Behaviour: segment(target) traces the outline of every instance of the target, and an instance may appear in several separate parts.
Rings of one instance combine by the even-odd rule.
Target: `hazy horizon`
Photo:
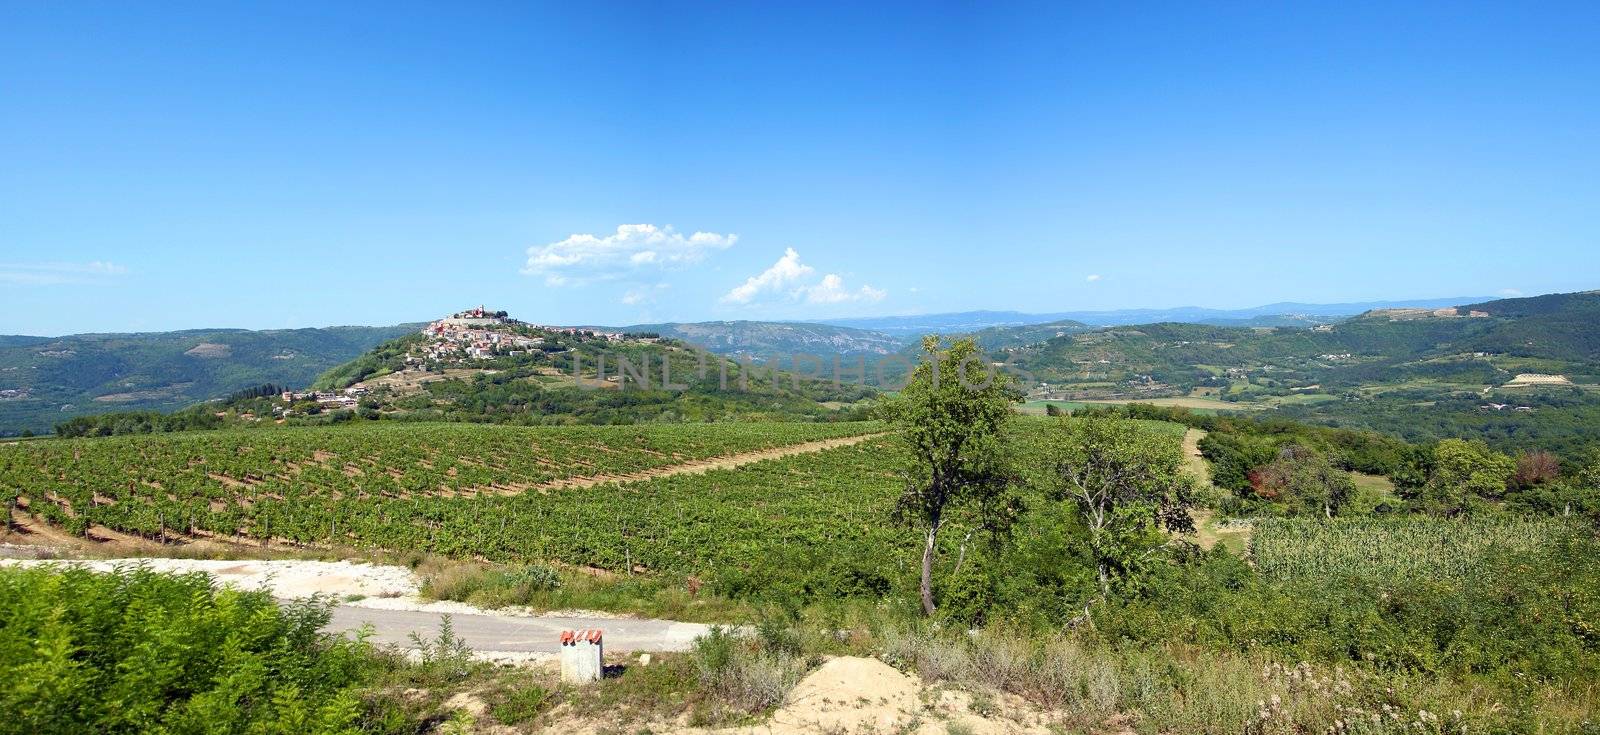
[[[1460,296],[1383,299],[1364,301],[1302,302],[1272,302],[1234,308],[1225,308],[1194,304],[1094,310],[1082,309],[1065,309],[1034,312],[1002,308],[991,308],[933,312],[868,314],[806,319],[766,319],[748,318],[640,321],[608,324],[592,321],[560,322],[536,320],[511,309],[505,309],[514,319],[557,326],[597,326],[620,327],[639,324],[738,321],[807,323],[812,324],[836,324],[855,321],[872,321],[985,313],[1010,314],[1032,317],[1047,317],[1059,314],[1109,314],[1129,312],[1166,312],[1192,309],[1225,312],[1249,311],[1282,303],[1295,303],[1312,307],[1332,306],[1397,304],[1415,302],[1447,302],[1465,304],[1479,300],[1499,298],[1515,298],[1521,296]],[[404,318],[366,323],[342,322],[255,327],[224,324],[210,324],[159,329],[119,331],[113,330],[94,330],[49,334],[5,333],[0,336],[52,338],[94,334],[120,334],[218,330],[276,331],[302,329],[324,329],[346,327],[376,327],[425,323],[478,304],[463,304],[454,309],[415,318]],[[494,304],[482,304],[491,309],[504,309]]]

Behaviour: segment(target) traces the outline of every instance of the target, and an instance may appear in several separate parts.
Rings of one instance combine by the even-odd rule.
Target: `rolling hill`
[[[131,410],[172,410],[265,383],[305,385],[326,369],[352,358],[386,340],[414,330],[415,324],[384,327],[338,327],[256,331],[236,329],[191,330],[159,333],[83,334],[58,337],[0,336],[0,435],[48,431],[58,421],[78,415]]]
[[[1282,395],[1315,391],[1321,393],[1384,385],[1425,384],[1492,387],[1503,385],[1521,373],[1563,374],[1580,385],[1600,382],[1600,293],[1591,292],[1485,302],[1454,308],[1389,308],[1370,311],[1339,323],[1309,328],[1252,328],[1166,323],[1117,327],[1067,334],[1024,346],[1000,347],[1018,364],[1073,398],[1124,397],[1162,392],[1179,396],[1197,388],[1214,388],[1221,396]],[[1003,343],[1006,332],[1023,333],[1008,327],[989,339]]]
[[[615,331],[662,336],[665,345],[629,341],[625,349],[686,365],[688,344],[725,357],[763,359],[798,354],[866,360],[912,354],[919,333],[898,330],[966,326],[984,349],[1029,373],[1035,397],[1066,400],[1202,397],[1274,405],[1373,395],[1402,388],[1478,392],[1507,385],[1522,373],[1559,375],[1581,386],[1600,381],[1600,291],[1435,306],[1439,301],[1396,302],[1330,323],[1286,315],[1286,310],[1336,311],[1362,305],[1275,304],[1234,312],[1228,325],[1175,321],[1101,327],[1076,318],[976,328],[976,324],[1034,318],[1018,312],[985,312],[857,321],[887,330],[812,323],[741,321],[639,324]],[[397,370],[410,345],[385,341],[417,334],[414,325],[269,331],[222,330],[60,337],[0,336],[0,432],[43,431],[67,416],[138,409],[171,410],[266,382],[303,387],[322,375],[321,388],[341,388],[380,372]],[[741,413],[819,416],[816,405],[855,404],[865,393],[809,390],[737,401],[699,384],[685,395],[568,400],[549,390],[535,397],[521,380],[566,364],[546,350],[544,364],[476,378],[459,374],[425,391],[454,408],[427,410],[473,420],[492,416],[507,402],[520,415],[567,415],[607,421],[673,414],[668,404],[680,398],[688,416],[726,418]],[[578,340],[569,347],[586,361],[617,345]],[[867,380],[893,387],[895,374],[880,380],[872,367]],[[424,397],[410,396],[405,405],[424,408]],[[903,360],[892,360],[887,372],[903,372]],[[1115,315],[1171,313],[1143,310]]]
[[[343,391],[360,396],[359,405],[341,406],[365,418],[462,421],[519,424],[587,424],[774,419],[793,420],[837,420],[848,417],[877,392],[865,386],[841,384],[755,365],[747,372],[739,362],[645,328],[629,328],[626,332],[535,325],[509,320],[492,324],[452,325],[448,319],[383,343],[346,363],[330,368],[314,382],[321,392]],[[290,406],[277,397],[238,400],[232,408],[254,416],[277,415],[295,422],[323,422],[330,414],[310,404],[311,395]]]

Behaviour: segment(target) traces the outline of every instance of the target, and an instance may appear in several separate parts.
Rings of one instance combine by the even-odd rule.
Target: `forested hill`
[[[1073,320],[1061,320],[1046,323],[1020,326],[991,327],[970,333],[982,349],[990,351],[1039,343],[1058,337],[1093,330],[1089,325]]]
[[[380,327],[339,327],[274,330],[209,329],[154,333],[84,334],[59,337],[0,336],[0,435],[14,435],[25,430],[44,434],[56,423],[73,416],[114,411],[175,409],[265,383],[304,385],[329,368],[356,357],[376,345],[416,329],[418,324]]]
[[[1461,307],[1462,312],[1481,311],[1500,321],[1494,328],[1476,342],[1480,349],[1530,356],[1566,360],[1600,361],[1600,290],[1579,293],[1555,294],[1524,298],[1506,299]]]
[[[1600,291],[1485,302],[1457,308],[1374,310],[1336,324],[1307,328],[1244,328],[1172,323],[1139,325],[1068,333],[1026,346],[1008,348],[1014,359],[1047,382],[1112,386],[1145,376],[1180,390],[1207,385],[1238,388],[1242,381],[1267,389],[1297,390],[1324,389],[1421,379],[1490,385],[1505,383],[1521,373],[1563,374],[1574,383],[1600,382]],[[1003,343],[1003,335],[990,335],[989,339]]]

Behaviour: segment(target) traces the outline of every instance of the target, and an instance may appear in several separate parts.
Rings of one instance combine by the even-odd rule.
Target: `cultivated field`
[[[148,537],[199,534],[306,542],[369,543],[355,529],[365,523],[385,524],[408,516],[397,508],[432,509],[428,502],[553,489],[580,481],[584,484],[781,447],[882,431],[878,424],[751,423],[608,427],[521,428],[459,424],[382,424],[350,427],[282,428],[29,442],[0,454],[0,492],[7,503],[80,535],[92,525]],[[444,520],[429,518],[418,522],[433,528]]]

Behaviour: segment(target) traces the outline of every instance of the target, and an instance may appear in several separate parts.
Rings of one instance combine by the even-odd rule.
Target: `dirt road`
[[[575,616],[526,616],[482,613],[450,613],[454,633],[476,652],[489,658],[517,658],[519,654],[556,654],[559,650],[559,636],[564,629],[599,629],[603,631],[606,651],[687,651],[695,638],[709,631],[709,626],[665,620]],[[413,645],[410,636],[414,632],[428,641],[438,632],[444,613],[412,610],[392,610],[342,605],[335,608],[327,630],[350,633],[370,624],[373,628],[373,642],[409,648]]]
[[[682,474],[700,474],[713,470],[730,469],[757,462],[816,452],[853,445],[885,435],[881,433],[859,435],[806,442],[670,465],[628,474],[604,475],[571,478],[542,484],[512,492],[544,491],[560,489],[584,488],[611,482],[630,482]]]

